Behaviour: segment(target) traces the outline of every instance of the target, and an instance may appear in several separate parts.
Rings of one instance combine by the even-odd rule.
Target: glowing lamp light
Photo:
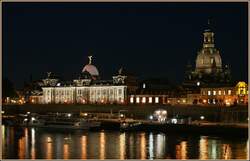
[[[33,103],[36,101],[33,99],[30,101]]]
[[[104,103],[104,100],[102,98],[101,103]]]
[[[30,112],[27,112],[27,114],[30,114]]]
[[[52,142],[52,141],[51,137],[47,137],[47,142]]]
[[[6,111],[1,111],[2,114],[6,113],[4,112]]]
[[[28,121],[27,117],[26,119],[25,117],[24,121]]]
[[[206,103],[208,101],[204,99],[203,102],[204,103]]]
[[[206,118],[204,116],[200,116],[200,119],[203,120]]]
[[[121,119],[123,117],[125,116],[122,114],[120,114]]]
[[[85,113],[84,112],[84,116],[87,116],[89,114]]]
[[[151,114],[149,117],[150,120],[153,120],[153,116]]]
[[[130,97],[130,103],[133,103],[134,102],[134,98],[132,97]]]
[[[33,121],[36,119],[33,117],[30,119]]]
[[[197,86],[200,86],[200,82],[197,82]]]
[[[158,110],[159,111],[156,111],[157,116],[158,115],[162,112]]]
[[[174,124],[177,124],[177,120],[178,119],[174,118],[170,121]]]
[[[82,103],[86,103],[85,98],[84,100],[83,98]]]
[[[144,96],[142,99],[142,103],[146,103],[146,98]]]
[[[68,117],[72,117],[71,116],[70,112],[69,114],[67,114]]]
[[[163,113],[161,114],[166,115],[167,113],[167,111],[165,110],[161,112]]]

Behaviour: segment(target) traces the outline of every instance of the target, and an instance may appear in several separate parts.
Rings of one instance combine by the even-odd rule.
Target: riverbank
[[[223,107],[219,106],[199,106],[195,105],[191,106],[180,106],[182,105],[177,106],[157,105],[80,105],[72,104],[74,105],[54,104],[39,105],[35,104],[26,104],[24,105],[3,105],[2,109],[7,115],[11,115],[29,112],[34,113],[43,114],[51,112],[54,113],[58,112],[61,113],[74,113],[76,114],[81,112],[100,113],[119,113],[119,111],[125,112],[126,117],[130,117],[138,119],[148,119],[149,115],[152,115],[155,110],[160,109],[165,109],[168,113],[168,117],[173,117],[177,115],[180,117],[190,117],[194,120],[200,119],[200,116],[204,116],[207,121],[220,122],[247,122],[248,114],[248,107],[246,106]]]

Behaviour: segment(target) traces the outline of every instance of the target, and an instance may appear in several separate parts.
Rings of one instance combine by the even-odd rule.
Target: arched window
[[[212,65],[214,61],[214,58],[211,58],[210,61]]]

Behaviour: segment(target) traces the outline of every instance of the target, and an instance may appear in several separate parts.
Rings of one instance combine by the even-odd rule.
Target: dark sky
[[[23,86],[24,81],[29,81],[31,73],[34,79],[39,79],[43,77],[47,71],[55,72],[65,79],[69,80],[77,77],[83,67],[88,61],[87,56],[91,53],[94,57],[93,64],[96,65],[103,79],[111,79],[111,76],[122,66],[139,77],[141,78],[156,77],[168,77],[171,81],[182,82],[186,65],[189,59],[195,66],[195,60],[198,50],[201,48],[203,39],[202,34],[207,25],[207,20],[211,18],[211,25],[215,34],[215,39],[216,47],[220,50],[223,64],[230,63],[234,79],[239,80],[247,80],[247,62],[248,52],[247,48],[248,44],[247,35],[248,24],[247,9],[247,3],[8,3],[4,2],[3,8],[3,77],[8,77],[19,88]]]

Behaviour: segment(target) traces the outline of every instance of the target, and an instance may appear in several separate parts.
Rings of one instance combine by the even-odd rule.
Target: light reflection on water
[[[248,138],[243,139],[237,138],[226,138],[194,135],[166,134],[162,133],[130,132],[106,131],[94,132],[74,131],[70,132],[40,129],[38,128],[15,128],[2,126],[2,144],[3,158],[7,158],[12,159],[16,158],[23,159],[101,159],[164,159],[202,159],[248,159],[249,152],[249,142]]]

